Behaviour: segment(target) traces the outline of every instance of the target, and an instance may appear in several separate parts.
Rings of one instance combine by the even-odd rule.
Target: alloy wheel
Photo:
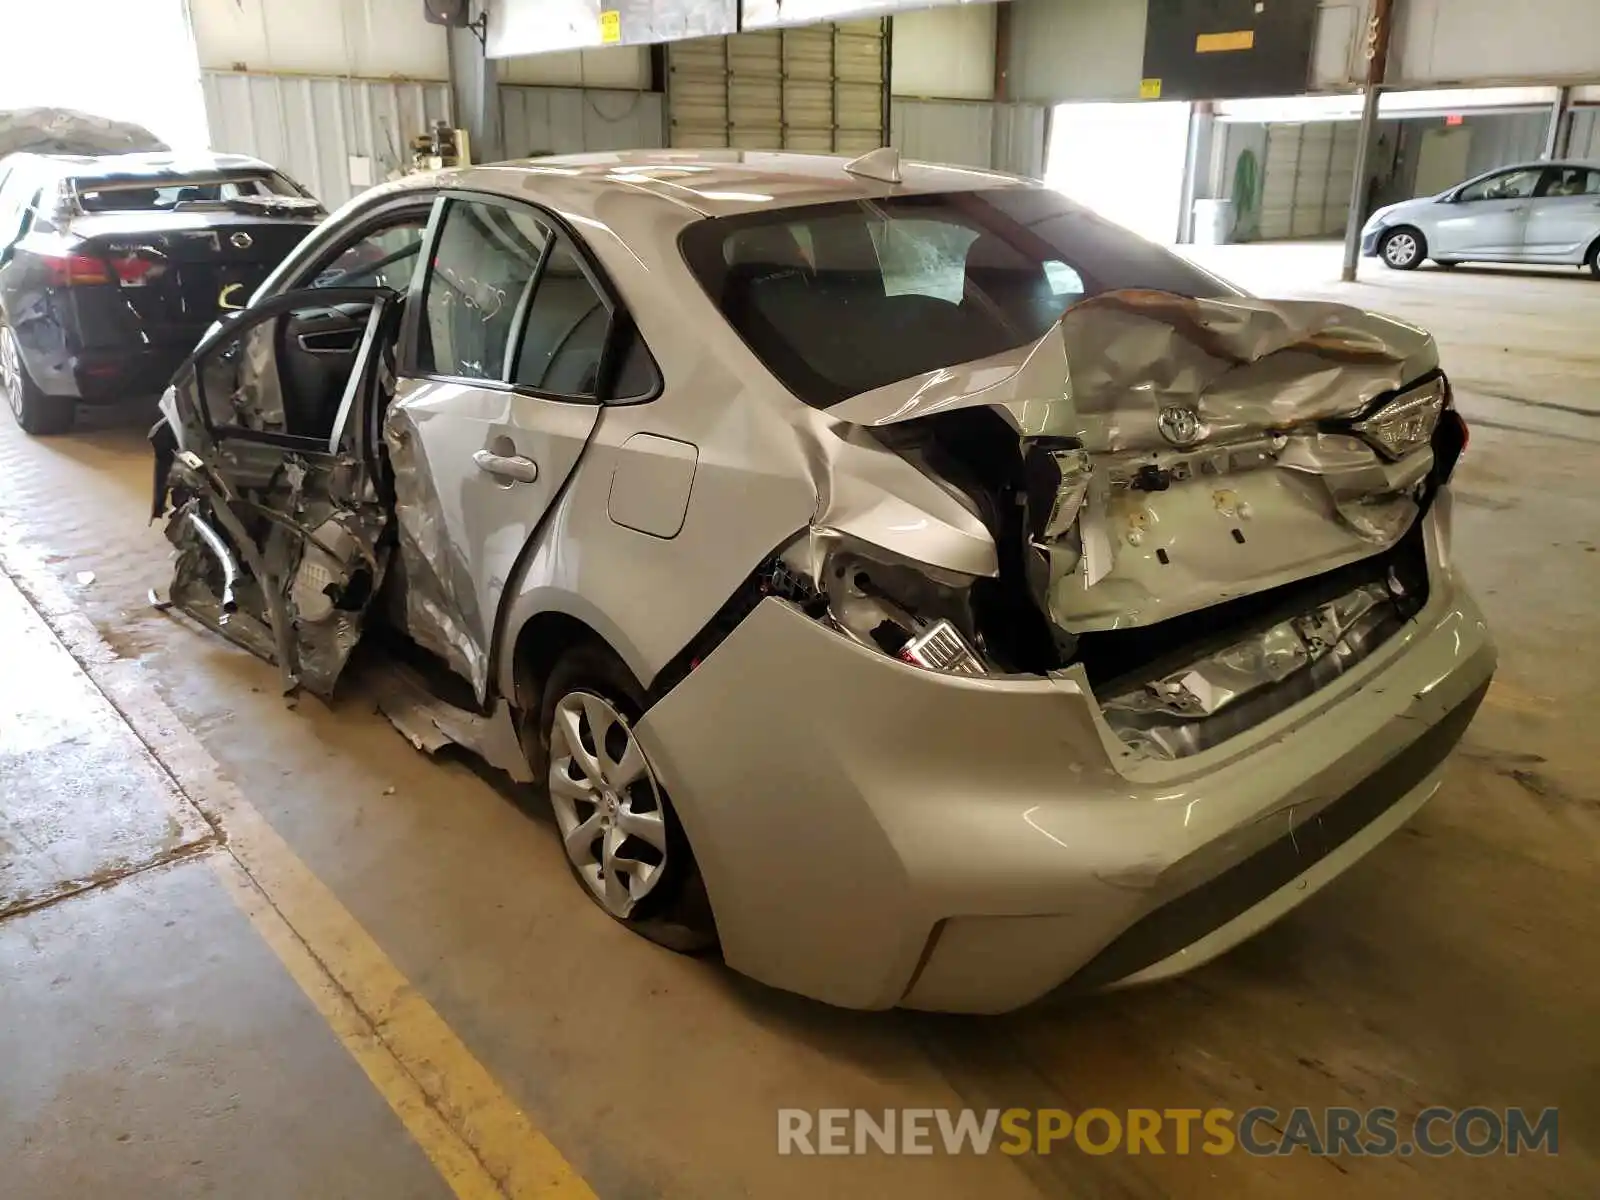
[[[628,722],[607,699],[588,691],[573,691],[556,703],[550,737],[549,792],[566,851],[579,875],[607,912],[625,920],[662,880],[667,863],[668,837],[662,794],[645,754]]]
[[[1411,234],[1402,232],[1391,235],[1384,247],[1384,257],[1389,264],[1396,267],[1406,267],[1416,260],[1420,250],[1416,238]]]
[[[14,334],[8,325],[0,324],[0,387],[4,390],[8,404],[15,418],[20,422],[23,418],[22,410],[23,392],[22,370],[19,351]]]

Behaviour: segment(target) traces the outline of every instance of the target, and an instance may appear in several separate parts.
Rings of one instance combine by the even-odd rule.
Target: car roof
[[[274,169],[269,164],[249,156],[207,152],[152,152],[98,155],[19,153],[0,161],[15,164],[25,161],[37,164],[52,174],[64,177],[87,177],[133,181],[194,174],[237,171],[269,171]]]
[[[448,172],[447,185],[516,196],[534,191],[544,200],[588,215],[603,196],[630,193],[703,216],[720,216],[783,207],[884,197],[899,194],[970,190],[1019,185],[1031,182],[992,171],[909,162],[901,162],[898,184],[846,171],[851,158],[844,156],[730,149],[726,150],[656,150],[577,154],[506,162]]]
[[[1600,161],[1569,159],[1555,160],[1542,159],[1525,162],[1506,164],[1481,173],[1477,178],[1509,171],[1551,168],[1564,169],[1583,169],[1600,170]]]

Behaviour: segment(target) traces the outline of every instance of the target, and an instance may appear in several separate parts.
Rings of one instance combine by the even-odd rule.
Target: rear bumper
[[[194,340],[177,340],[149,346],[76,348],[69,347],[65,355],[39,356],[47,361],[29,363],[34,379],[46,394],[92,404],[158,396],[170,381],[177,368],[190,355],[202,331],[196,331]]]
[[[1425,800],[1494,672],[1495,650],[1481,615],[1444,566],[1433,537],[1431,602],[1414,622],[1346,675],[1238,738],[1176,763],[1129,763],[1077,671],[1049,679],[959,679],[918,670],[849,643],[770,598],[640,723],[639,732],[674,801],[700,863],[729,965],[764,982],[840,1005],[999,1013],[1033,1001],[1069,981],[1084,988],[1174,973],[1222,951],[1299,902],[1374,845]]]

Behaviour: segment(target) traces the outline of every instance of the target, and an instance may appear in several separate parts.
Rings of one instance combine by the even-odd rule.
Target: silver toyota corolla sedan
[[[1410,271],[1429,258],[1446,267],[1469,261],[1531,263],[1585,266],[1600,279],[1600,164],[1581,162],[1540,162],[1501,168],[1435,195],[1381,208],[1369,219],[1363,231],[1362,250],[1367,257],[1379,257],[1390,268]]]
[[[842,1006],[1002,1012],[1055,991],[1160,979],[1209,960],[1299,904],[1397,829],[1431,796],[1495,669],[1490,633],[1450,564],[1450,477],[1467,437],[1430,337],[1418,328],[1340,305],[1257,301],[1037,184],[998,174],[900,163],[890,150],[857,159],[721,151],[607,154],[487,166],[404,180],[362,195],[320,228],[178,374],[156,431],[156,503],[177,553],[169,603],[277,664],[285,687],[330,694],[359,640],[368,644],[353,675],[419,749],[458,744],[548,792],[574,879],[616,921],[676,949],[711,948],[753,978]]]

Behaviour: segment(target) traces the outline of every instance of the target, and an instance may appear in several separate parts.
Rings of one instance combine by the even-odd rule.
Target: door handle
[[[484,472],[509,482],[533,483],[538,479],[537,463],[522,455],[508,456],[496,454],[486,449],[480,449],[473,454],[473,461]]]

